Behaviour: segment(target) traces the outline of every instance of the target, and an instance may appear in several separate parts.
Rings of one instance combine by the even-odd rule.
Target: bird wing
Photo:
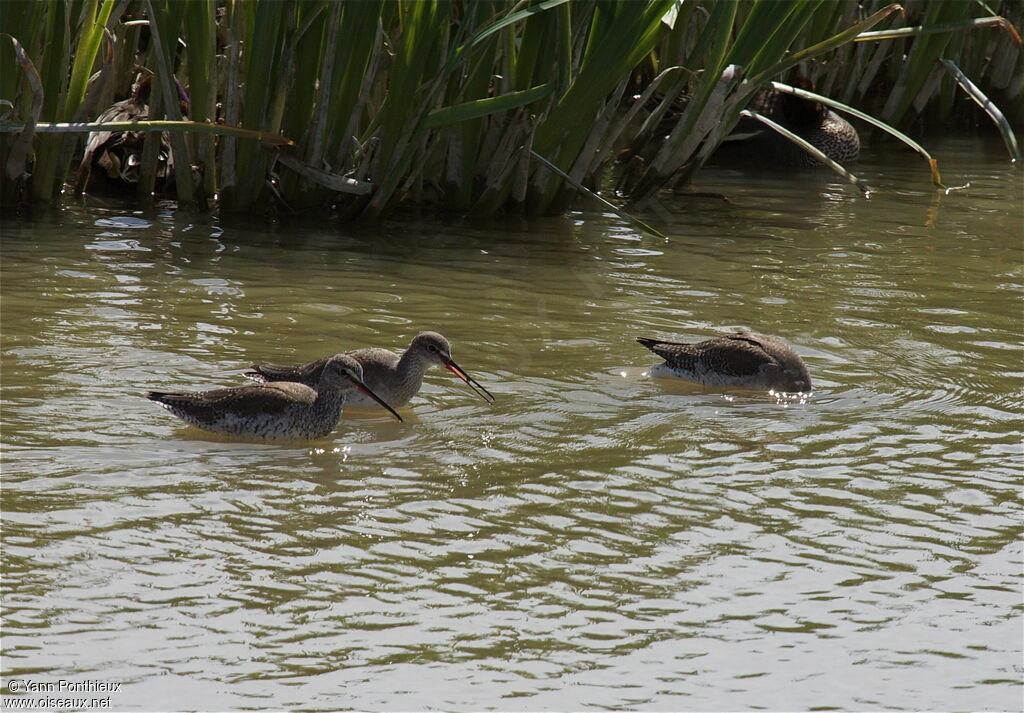
[[[295,366],[272,364],[255,365],[244,375],[267,382],[297,382],[312,387],[318,385],[323,370],[330,357],[323,358],[300,366]]]
[[[148,116],[148,107],[144,104],[139,104],[137,100],[130,98],[113,104],[105,110],[96,118],[95,122],[100,123],[145,120]],[[90,158],[96,151],[110,142],[109,148],[124,142],[127,135],[137,134],[140,142],[145,134],[141,132],[107,131],[90,132],[83,155]]]
[[[312,405],[317,397],[317,391],[303,384],[292,382],[277,382],[269,384],[256,384],[220,390],[226,393],[223,403],[239,413],[278,413],[293,405],[299,404]]]
[[[693,345],[688,343],[666,341],[644,338],[637,338],[638,342],[666,361],[669,365],[688,371],[694,370],[698,354]]]
[[[212,420],[221,412],[229,410],[240,415],[257,414],[274,414],[282,412],[291,405],[302,404],[310,405],[317,399],[317,392],[311,388],[300,383],[278,382],[271,384],[257,384],[199,392],[151,392],[150,398],[170,406],[187,407],[194,415]]]
[[[733,334],[708,340],[702,343],[701,359],[717,371],[736,376],[756,375],[764,365],[776,363],[774,357],[768,353],[758,339],[746,334]]]
[[[697,365],[701,364],[717,372],[734,376],[756,375],[762,366],[776,361],[764,348],[758,339],[749,334],[738,333],[725,336],[712,338],[695,344],[638,338],[637,341],[665,360],[671,366],[688,371],[696,371]]]

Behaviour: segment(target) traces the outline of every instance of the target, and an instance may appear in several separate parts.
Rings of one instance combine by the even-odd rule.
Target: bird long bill
[[[373,399],[390,412],[399,422],[403,422],[402,417],[389,405],[381,398],[371,390],[362,382],[352,377],[350,377],[352,381],[360,392],[361,392]]]
[[[446,368],[470,386],[476,393],[489,403],[493,403],[495,398],[491,393],[474,379],[457,364],[452,359],[445,364]]]

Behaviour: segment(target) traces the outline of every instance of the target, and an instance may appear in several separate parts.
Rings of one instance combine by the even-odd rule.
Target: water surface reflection
[[[806,178],[786,184],[713,171],[707,183],[734,200],[665,199],[675,221],[668,243],[640,235],[613,216],[586,211],[550,221],[467,224],[397,221],[378,228],[239,228],[174,215],[74,207],[3,225],[4,674],[7,678],[108,678],[126,682],[112,707],[153,710],[171,692],[181,708],[434,709],[672,708],[677,709],[927,708],[1020,709],[1021,531],[1020,179],[1003,166],[963,152],[972,189],[937,198],[879,158],[862,161],[864,178],[889,189],[865,201],[843,186]],[[324,442],[258,445],[209,435],[185,427],[139,396],[149,388],[230,386],[252,362],[298,363],[345,348],[402,345],[423,328],[451,338],[454,358],[498,396],[492,407],[437,369],[397,424],[384,414],[352,413]],[[649,380],[642,375],[655,361],[634,336],[697,338],[740,325],[788,338],[809,364],[817,389],[805,402]]]

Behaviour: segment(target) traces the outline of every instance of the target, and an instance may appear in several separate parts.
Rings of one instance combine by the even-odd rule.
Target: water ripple
[[[668,243],[640,235],[614,217],[583,213],[548,222],[475,226],[402,223],[368,236],[311,230],[268,235],[229,227],[176,224],[171,213],[138,218],[148,225],[113,225],[77,212],[67,231],[58,217],[44,237],[4,240],[4,654],[10,676],[85,677],[95,672],[127,682],[120,707],[144,707],[163,692],[190,707],[333,709],[341,699],[363,709],[481,708],[1011,708],[1019,695],[1021,380],[1018,292],[1019,241],[1009,240],[1005,203],[899,195],[900,216],[884,196],[864,203],[839,186],[796,182],[759,198],[747,178],[718,176],[740,200],[711,206],[672,226]],[[438,369],[398,423],[376,414],[347,414],[333,436],[313,444],[262,444],[211,436],[180,425],[141,396],[149,388],[237,385],[253,361],[299,362],[359,345],[401,346],[426,327],[450,337],[458,361],[499,397],[490,406]],[[739,327],[782,335],[805,357],[815,382],[815,393],[795,402],[743,391],[724,393],[644,376],[656,358],[631,340],[646,335],[695,339]],[[944,229],[912,223],[905,214],[936,209]]]

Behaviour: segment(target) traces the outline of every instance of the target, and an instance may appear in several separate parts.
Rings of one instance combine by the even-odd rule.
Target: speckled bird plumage
[[[810,375],[803,361],[790,346],[778,338],[745,331],[741,331],[694,343],[687,343],[638,338],[637,341],[665,360],[664,364],[657,365],[650,370],[651,376],[680,378],[711,387],[733,387],[790,392],[804,392],[812,390]]]
[[[326,359],[315,382],[315,388],[307,384],[283,381],[270,384],[257,384],[199,392],[149,392],[147,396],[189,424],[217,433],[274,440],[305,440],[322,438],[330,434],[340,419],[346,397],[362,385],[362,368],[356,360],[343,354]]]
[[[854,126],[823,104],[776,90],[765,90],[757,94],[748,107],[774,120],[806,141],[837,163],[846,164],[857,158],[860,148],[859,135]],[[818,160],[786,138],[753,120],[744,120],[740,123],[757,127],[758,136],[739,144],[748,155],[759,156],[764,165],[772,167],[779,166],[819,166]],[[800,89],[813,90],[813,84],[805,78],[800,78],[793,83]]]

